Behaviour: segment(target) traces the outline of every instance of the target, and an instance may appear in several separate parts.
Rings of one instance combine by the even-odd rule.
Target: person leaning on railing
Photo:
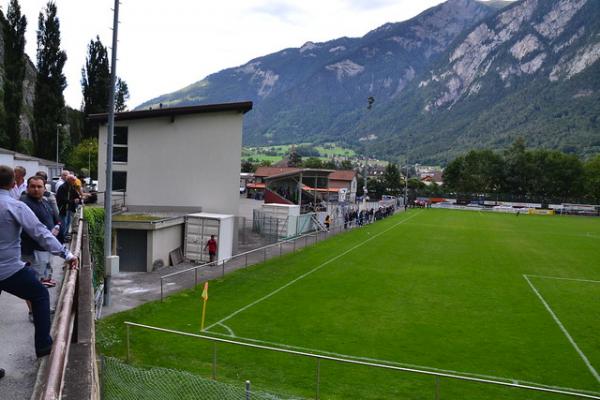
[[[49,354],[52,346],[52,339],[50,335],[50,306],[48,291],[41,283],[32,269],[25,267],[25,263],[21,261],[21,248],[20,235],[23,230],[44,249],[65,259],[73,270],[78,268],[78,259],[64,246],[60,243],[25,204],[10,197],[9,190],[14,186],[14,171],[9,167],[0,164],[0,225],[3,229],[0,229],[0,292],[6,291],[22,299],[31,301],[35,328],[35,350],[38,358]]]

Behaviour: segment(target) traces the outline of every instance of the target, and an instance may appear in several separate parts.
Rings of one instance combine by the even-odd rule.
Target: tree
[[[20,132],[20,119],[23,102],[23,83],[25,76],[25,72],[26,62],[24,54],[25,40],[25,34],[27,23],[26,17],[21,14],[21,10],[18,0],[11,0],[8,7],[7,14],[7,23],[3,25],[4,35],[4,99],[5,121],[4,129],[6,135],[1,144],[11,150],[22,151]]]
[[[588,161],[585,165],[585,188],[586,196],[595,204],[600,204],[600,155],[597,156]]]
[[[126,111],[127,107],[126,104],[130,97],[128,86],[126,82],[119,77],[116,85],[115,104],[115,112],[121,112]]]
[[[323,168],[323,166],[322,161],[318,158],[314,157],[310,157],[303,162],[303,166],[306,168],[311,168],[318,169]]]
[[[85,65],[82,69],[82,77],[81,81],[83,97],[83,111],[85,115],[107,112],[111,82],[110,77],[110,66],[107,48],[103,45],[98,36],[95,40],[91,40],[88,46],[88,50]],[[130,97],[128,86],[126,82],[118,77],[115,87],[115,112],[124,112],[127,108],[126,104]],[[84,131],[84,137],[97,137],[98,133],[98,122],[86,121]]]
[[[326,160],[328,161],[323,162],[322,167],[322,168],[326,169],[330,169],[333,170],[338,169],[336,164],[334,160],[330,159]]]
[[[399,169],[397,165],[393,163],[389,163],[386,167],[383,176],[383,182],[385,186],[385,192],[390,195],[397,196],[401,193],[401,180],[400,173]]]
[[[107,112],[109,96],[110,80],[110,69],[107,48],[103,45],[98,36],[95,40],[91,40],[88,46],[88,50],[86,58],[85,65],[82,69],[82,75],[81,82],[83,98],[83,111],[85,115]],[[84,138],[97,137],[98,133],[98,122],[86,121],[83,134]]]
[[[349,160],[343,160],[340,165],[340,169],[343,170],[351,170],[353,169],[353,165],[351,161]]]
[[[459,156],[453,160],[448,164],[444,170],[443,175],[444,186],[449,190],[458,193],[456,194],[461,194],[465,193],[464,174],[464,156]]]
[[[525,147],[525,142],[523,138],[518,138],[509,149],[504,152],[504,156],[506,172],[506,184],[504,190],[507,192],[517,195],[526,195],[530,189],[530,179],[532,175],[532,167],[528,153]]]
[[[251,162],[247,160],[244,160],[241,165],[241,172],[244,173],[250,173],[255,172],[256,168],[256,166]]]
[[[97,138],[89,138],[83,140],[76,146],[71,151],[67,160],[67,165],[72,169],[78,171],[87,170],[92,178],[97,178],[98,170],[98,142]]]
[[[291,167],[301,167],[302,165],[302,157],[297,153],[295,145],[290,148],[288,159],[288,166]]]
[[[60,49],[60,25],[55,4],[51,1],[46,4],[45,12],[40,12],[38,20],[37,43],[37,68],[38,72],[35,85],[34,118],[34,126],[33,133],[35,154],[40,157],[48,159],[53,159],[56,146],[56,139],[57,125],[65,122],[64,110],[65,106],[63,92],[66,87],[66,79],[63,73],[63,68],[67,59],[66,53]]]

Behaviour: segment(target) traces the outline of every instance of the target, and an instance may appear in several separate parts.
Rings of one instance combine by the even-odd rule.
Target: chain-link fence
[[[114,358],[102,357],[102,399],[107,400],[163,400],[167,399],[190,400],[293,400],[288,397],[283,397],[268,393],[253,391],[249,381],[232,384],[209,379],[187,372],[155,367],[144,368],[132,366]]]

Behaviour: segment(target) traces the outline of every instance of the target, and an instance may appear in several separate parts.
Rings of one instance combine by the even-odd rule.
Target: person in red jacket
[[[208,240],[205,246],[205,250],[209,249],[208,250],[209,254],[209,262],[213,262],[215,259],[216,254],[217,250],[217,243],[213,234],[210,239],[211,240]]]

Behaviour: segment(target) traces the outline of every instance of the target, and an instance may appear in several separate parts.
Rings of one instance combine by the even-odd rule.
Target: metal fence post
[[[160,297],[162,303],[163,301],[163,279],[161,276],[160,283]]]
[[[293,240],[292,238],[293,246],[293,252],[297,251],[296,250],[296,238],[294,238]]]
[[[317,358],[316,378],[316,395],[315,399],[318,400],[319,400],[320,396],[320,358]]]
[[[130,360],[130,327],[128,324],[126,327],[126,352],[127,352],[126,356],[126,360],[129,364]]]
[[[245,398],[246,400],[250,400],[251,398],[251,382],[248,380],[246,380],[245,385],[245,393],[246,397]]]
[[[225,273],[225,268],[226,260],[223,260],[222,265],[222,278],[224,277]]]
[[[439,376],[436,376],[435,379],[435,387],[436,385],[435,392],[435,400],[439,400],[440,398],[440,380]]]
[[[264,250],[264,261],[262,262],[265,262],[267,258],[267,248],[265,245]]]
[[[216,341],[213,346],[213,351],[212,370],[212,379],[215,380],[216,380],[216,376],[217,360],[217,354]]]
[[[245,267],[249,266],[248,265],[248,252],[246,252],[245,257]]]
[[[195,288],[198,284],[198,276],[197,271],[198,273],[198,268],[196,268],[194,269],[195,273]]]
[[[284,243],[280,242],[279,245],[279,255],[281,258],[282,254],[282,244]]]

